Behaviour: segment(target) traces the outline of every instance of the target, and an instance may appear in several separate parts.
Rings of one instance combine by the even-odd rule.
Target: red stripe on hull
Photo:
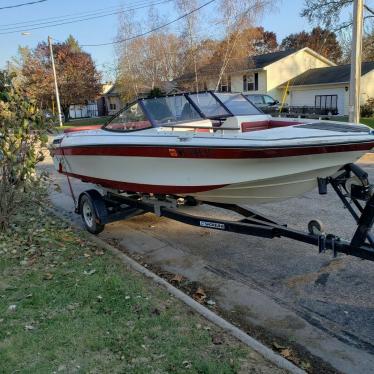
[[[100,185],[106,188],[108,188],[126,191],[149,193],[162,194],[184,194],[201,192],[208,191],[220,188],[227,185],[218,185],[196,186],[174,186],[156,185],[142,184],[123,182],[104,179],[76,174],[75,173],[61,172],[61,173],[81,180],[84,182],[96,184]]]
[[[370,151],[374,146],[374,141],[372,142],[344,144],[302,147],[250,149],[246,148],[192,147],[164,146],[145,146],[111,145],[99,146],[101,145],[89,146],[63,147],[63,153],[60,147],[54,149],[54,155],[77,156],[118,156],[141,157],[184,158],[223,159],[265,158],[290,157],[295,156],[321,154],[354,151]]]

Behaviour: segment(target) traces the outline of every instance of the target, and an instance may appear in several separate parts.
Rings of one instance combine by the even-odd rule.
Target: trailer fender
[[[100,225],[101,224],[105,224],[109,222],[108,217],[108,211],[104,200],[100,193],[96,190],[93,189],[82,192],[79,197],[77,206],[75,211],[78,215],[82,213],[82,198],[83,196],[87,196],[90,200],[91,201],[95,211],[96,216],[99,220]]]

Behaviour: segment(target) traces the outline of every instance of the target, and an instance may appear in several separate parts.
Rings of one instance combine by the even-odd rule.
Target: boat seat
[[[244,132],[258,131],[262,130],[266,130],[279,127],[293,126],[294,125],[302,124],[302,122],[289,121],[271,120],[265,120],[261,121],[247,122],[242,122],[241,125],[241,131]]]

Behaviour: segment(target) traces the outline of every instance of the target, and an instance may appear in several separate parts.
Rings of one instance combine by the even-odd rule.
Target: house
[[[287,102],[292,106],[312,106],[320,108],[337,108],[337,112],[341,115],[348,115],[349,111],[349,100],[350,74],[351,64],[330,67],[313,69],[308,70],[302,74],[293,79],[290,83],[287,90],[288,94]],[[360,100],[362,104],[366,102],[368,98],[374,97],[374,62],[363,62],[361,70],[361,95]],[[282,84],[281,89],[287,86]]]
[[[333,62],[327,59],[309,48],[304,48],[299,50],[287,50],[249,57],[245,68],[239,70],[231,71],[223,77],[219,87],[220,91],[242,92],[248,94],[252,94],[256,93],[263,94],[268,94],[279,100],[282,99],[284,89],[280,87],[283,83],[294,78],[310,69],[323,67],[336,66]],[[211,90],[216,88],[217,76],[204,78],[204,84],[205,88]],[[178,82],[184,82],[189,79],[193,80],[195,78],[187,75],[178,79]],[[206,76],[205,71],[210,67],[203,67],[200,72],[201,76]]]
[[[118,88],[116,84],[111,83],[103,84],[102,96],[97,100],[99,116],[103,116],[112,115],[116,114],[119,110],[123,108],[124,104],[121,99],[121,96]]]
[[[229,69],[227,74],[223,76],[218,88],[219,91],[228,92],[242,92],[246,94],[268,94],[280,102],[284,101],[291,106],[310,106],[319,108],[334,107],[340,115],[348,115],[348,107],[350,65],[338,65],[307,47],[297,50],[288,50],[248,57],[245,63],[238,64],[239,68]],[[362,90],[361,99],[363,104],[370,97],[374,97],[374,62],[363,63],[362,72]],[[215,90],[218,79],[218,73],[208,74],[214,70],[211,66],[205,66],[199,72],[199,77],[204,89]],[[193,87],[194,76],[186,74],[176,81],[182,85],[189,81]]]

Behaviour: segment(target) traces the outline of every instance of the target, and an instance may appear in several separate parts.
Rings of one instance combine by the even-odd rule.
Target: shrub
[[[374,98],[369,98],[366,103],[362,105],[360,109],[360,113],[361,117],[370,117],[374,116]]]
[[[43,158],[43,153],[48,139],[46,125],[42,114],[37,108],[34,102],[28,99],[22,89],[14,84],[15,74],[10,74],[4,71],[0,71],[0,231],[8,227],[11,217],[17,210],[17,208],[21,208],[20,203],[24,197],[26,191],[34,185],[38,180],[35,171],[36,166]]]

